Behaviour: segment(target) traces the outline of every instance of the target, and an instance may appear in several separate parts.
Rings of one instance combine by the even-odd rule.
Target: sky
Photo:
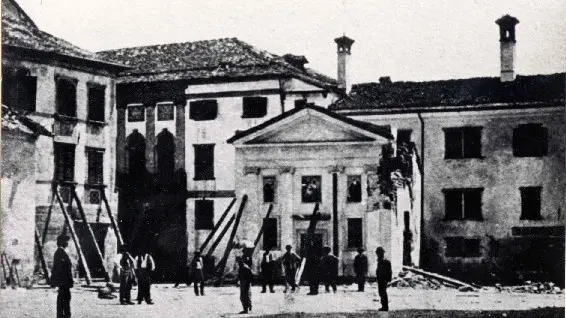
[[[499,76],[499,32],[495,20],[505,14],[511,14],[521,21],[516,27],[517,47],[516,73],[525,75],[564,72],[566,67],[566,1],[562,0],[434,0],[421,1],[415,0],[231,0],[153,0],[16,0],[41,29],[85,49],[93,51],[146,45],[193,41],[229,37],[236,37],[264,50],[280,55],[288,53],[305,56],[310,62],[307,66],[336,78],[336,45],[333,39],[345,34],[355,40],[348,69],[353,83],[378,81],[380,76],[390,76],[393,81],[420,81],[491,76]]]

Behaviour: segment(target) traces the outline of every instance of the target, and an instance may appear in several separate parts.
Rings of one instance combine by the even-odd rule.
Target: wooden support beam
[[[56,198],[64,216],[66,223],[67,224],[77,251],[79,255],[79,261],[82,265],[84,269],[85,273],[85,278],[88,286],[92,282],[90,271],[88,267],[82,250],[72,222],[75,222],[71,218],[67,211],[66,211],[58,190],[55,190]]]
[[[456,285],[458,287],[468,287],[473,289],[477,289],[477,288],[469,284],[449,277],[434,273],[428,272],[423,270],[408,266],[403,266],[402,268],[409,271],[428,277],[434,278],[439,280],[445,282]]]
[[[200,247],[199,250],[202,256],[202,254],[207,245],[216,233],[222,224],[222,223],[235,203],[237,198],[233,198],[231,202],[224,212],[219,220]]]
[[[237,212],[235,223],[229,239],[227,247],[224,253],[223,257],[215,270],[217,275],[220,279],[220,283],[222,283],[225,266],[230,253],[234,246],[234,240],[241,218],[244,209],[247,202],[248,198],[247,194],[242,197],[242,199],[238,213]]]
[[[306,260],[310,257],[312,243],[316,227],[316,224],[319,218],[319,203],[316,203],[313,211],[312,216],[309,222],[309,226],[307,230],[307,235],[306,239],[307,241],[305,245],[306,251],[305,256],[302,260],[299,270],[296,274],[296,281],[299,286],[301,281],[301,280],[304,269],[306,265]]]
[[[47,236],[49,225],[53,207],[54,199],[55,201],[55,196],[54,192],[56,191],[56,187],[52,189],[52,194],[51,201],[49,206],[48,211],[46,218],[45,224],[41,238],[41,243],[42,245],[45,244],[45,243]]]
[[[251,253],[253,256],[253,252],[255,252],[255,250],[264,232],[265,228],[265,220],[268,219],[273,209],[273,204],[271,203],[268,208],[268,210],[264,218],[259,232],[254,242],[254,243],[253,249]]]
[[[122,236],[118,226],[111,211],[110,206],[106,197],[104,188],[99,189],[101,193],[101,197],[105,205],[106,209],[108,215],[113,229],[117,239],[118,247],[119,249],[124,244]]]
[[[206,258],[211,257],[213,253],[218,245],[219,244],[226,233],[227,232],[234,221],[237,215],[233,214],[220,234],[216,239],[214,242],[206,255]],[[201,256],[203,251],[201,249]]]
[[[44,278],[46,279],[48,285],[49,283],[50,285],[50,274],[44,254],[43,249],[43,245],[40,238],[37,228],[35,230],[35,240],[38,247],[38,251],[40,263],[44,274]]]
[[[71,197],[71,202],[73,199],[75,200],[80,214],[84,224],[86,227],[93,244],[97,253],[97,255],[101,263],[104,276],[106,282],[110,282],[110,277],[106,269],[105,265],[105,261],[100,248],[97,242],[96,238],[88,221],[85,213],[83,209],[82,204],[75,190],[74,185],[70,188],[72,199]]]
[[[338,207],[338,174],[333,172],[332,177],[333,182],[332,199],[332,205],[333,209],[332,213],[333,233],[333,251],[335,256],[338,257],[340,252],[339,245],[339,230]]]

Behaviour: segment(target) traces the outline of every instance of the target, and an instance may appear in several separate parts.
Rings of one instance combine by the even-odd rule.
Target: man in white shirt
[[[138,304],[140,304],[145,300],[147,304],[152,305],[153,303],[150,292],[151,286],[151,273],[155,268],[155,263],[151,255],[147,252],[143,252],[136,257],[135,262],[136,267],[137,271],[138,283]]]

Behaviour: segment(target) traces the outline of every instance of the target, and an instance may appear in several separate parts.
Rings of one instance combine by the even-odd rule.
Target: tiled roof
[[[2,104],[2,113],[1,124],[3,130],[15,131],[31,135],[40,136],[38,135],[52,136],[52,133],[45,127],[26,116],[10,109],[10,108]]]
[[[389,112],[410,111],[425,108],[430,109],[435,108],[462,107],[479,105],[537,103],[544,104],[563,104],[565,99],[565,72],[556,74],[546,75],[518,76],[513,82],[501,82],[499,78],[477,78],[421,82],[400,82],[366,83],[354,85],[348,97],[337,102],[329,108],[335,110],[351,110]]]
[[[2,0],[2,45],[53,53],[71,57],[94,61],[99,63],[108,64],[116,64],[98,59],[95,54],[80,48],[66,41],[41,30],[34,23],[15,1],[11,0]]]
[[[284,58],[256,48],[236,38],[223,38],[219,39],[128,48],[97,52],[98,57],[132,67],[132,69],[123,72],[120,81],[125,82],[140,82],[170,80],[184,80],[220,78],[235,78],[253,76],[285,76],[294,77],[324,88],[336,88],[335,80],[307,68],[303,69],[286,61]]]

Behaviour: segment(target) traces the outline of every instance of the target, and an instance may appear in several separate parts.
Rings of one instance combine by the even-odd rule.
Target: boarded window
[[[397,149],[398,149],[402,147],[408,148],[411,141],[412,130],[410,129],[399,129],[397,132]]]
[[[483,220],[482,213],[482,200],[483,188],[466,188],[462,189],[443,189],[445,200],[445,220],[470,220],[479,221]]]
[[[103,171],[104,151],[103,149],[87,148],[87,158],[88,164],[87,183],[89,184],[103,184]]]
[[[55,143],[54,146],[55,168],[55,180],[60,181],[74,181],[75,155],[75,144]]]
[[[138,106],[128,106],[128,122],[141,122],[145,121],[145,107],[142,105]]]
[[[93,85],[88,88],[88,120],[94,121],[98,121],[103,122],[105,119],[105,113],[104,115],[105,107],[105,87],[103,86]]]
[[[212,230],[214,227],[214,200],[195,200],[195,230]]]
[[[354,175],[352,176],[348,176],[347,179],[347,192],[348,190],[347,198],[347,202],[354,203],[362,202],[361,201],[362,197],[361,176],[359,175]]]
[[[306,105],[307,101],[304,99],[297,99],[299,100],[295,100],[294,103],[295,108],[304,108]]]
[[[273,203],[274,201],[276,185],[276,177],[272,176],[266,176],[268,177],[263,177],[263,202],[266,203]]]
[[[263,231],[264,229],[263,238],[263,245],[264,249],[268,247],[273,249],[278,247],[278,238],[277,219],[275,218],[264,218],[263,221]]]
[[[243,97],[243,109],[242,118],[257,118],[264,117],[267,113],[267,107],[268,101],[266,97]]]
[[[517,126],[513,132],[513,155],[517,157],[541,157],[547,155],[548,151],[548,129],[542,126],[542,124],[526,124]]]
[[[302,186],[301,184],[302,191],[302,203],[314,203],[321,202],[321,176],[302,176]]]
[[[173,104],[160,104],[158,105],[157,106],[157,120],[160,121],[169,121],[174,120],[174,114],[175,108]]]
[[[217,100],[201,100],[195,101],[190,102],[189,118],[196,121],[202,121],[213,120],[217,118],[218,109]]]
[[[71,117],[76,117],[77,106],[76,95],[76,81],[70,79],[62,78],[58,78],[56,82],[56,92],[57,110],[58,114]]]
[[[16,70],[6,68],[2,70],[2,104],[16,110],[27,112],[34,112],[36,109],[36,100],[37,78],[33,76],[29,76],[29,71],[24,69]]]
[[[481,158],[481,143],[482,127],[461,127],[459,128],[444,128],[445,138],[445,158],[448,159],[471,158]]]
[[[201,144],[199,145],[194,145],[194,180],[214,180],[214,144]]]
[[[455,237],[445,237],[446,244],[446,248],[445,255],[448,257],[477,257],[481,256],[480,247],[480,239],[473,238]]]
[[[363,233],[362,218],[348,218],[348,230],[347,234],[348,238],[348,248],[356,248],[363,247]]]
[[[541,187],[520,187],[521,199],[521,220],[542,220],[541,211]]]

